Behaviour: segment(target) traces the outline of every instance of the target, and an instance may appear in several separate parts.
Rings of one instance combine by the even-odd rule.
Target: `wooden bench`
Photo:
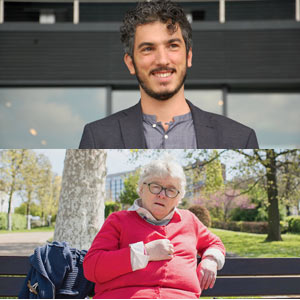
[[[218,273],[218,277],[214,288],[204,291],[202,296],[213,297],[219,297],[234,296],[238,297],[245,296],[292,296],[299,297],[300,293],[300,258],[227,258],[224,268]],[[26,275],[30,267],[28,257],[4,256],[0,257],[0,297],[17,297]]]

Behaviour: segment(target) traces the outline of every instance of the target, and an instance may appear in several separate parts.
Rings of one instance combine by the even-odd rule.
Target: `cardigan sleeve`
[[[119,245],[121,232],[121,227],[117,217],[112,213],[105,222],[93,242],[91,247],[85,257],[83,264],[85,277],[90,281],[100,283],[108,281],[127,273],[132,272],[130,253],[130,246],[120,249]]]
[[[223,267],[225,260],[225,247],[222,242],[220,238],[211,232],[210,232],[208,228],[201,223],[198,218],[193,215],[194,219],[194,223],[196,227],[197,237],[198,235],[197,246],[198,254],[203,258],[206,256],[213,256],[216,260],[218,264],[218,270],[219,270]]]

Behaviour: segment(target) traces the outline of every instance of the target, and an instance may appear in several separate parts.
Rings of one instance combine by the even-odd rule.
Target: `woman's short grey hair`
[[[185,42],[187,53],[192,47],[192,29],[190,24],[182,8],[177,4],[171,1],[167,0],[153,0],[151,1],[147,1],[139,2],[136,8],[127,12],[124,18],[123,23],[120,29],[121,35],[121,41],[123,45],[125,53],[126,53],[133,57],[133,53],[135,34],[137,26],[154,22],[159,21],[166,24],[168,30],[172,33],[176,32],[179,24]]]
[[[152,179],[157,178],[163,178],[170,177],[174,179],[178,179],[179,183],[179,189],[180,193],[179,196],[181,199],[185,196],[186,177],[182,166],[169,157],[164,159],[158,160],[153,160],[153,161],[141,168],[140,177],[138,183],[138,192],[139,194],[144,182],[150,183]]]

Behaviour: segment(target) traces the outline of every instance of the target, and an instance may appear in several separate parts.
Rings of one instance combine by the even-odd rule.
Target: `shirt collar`
[[[192,116],[191,112],[188,112],[188,113],[181,115],[175,116],[173,117],[174,121],[169,123],[179,123],[187,121],[192,120]],[[156,115],[152,115],[146,114],[143,113],[143,120],[148,123],[151,124],[160,123],[162,122],[157,122],[157,118]]]
[[[165,225],[169,223],[172,218],[173,218],[174,214],[178,215],[178,216],[181,221],[181,215],[176,206],[167,216],[160,220],[156,220],[154,216],[146,209],[141,206],[142,204],[140,197],[139,199],[136,199],[131,207],[129,207],[128,211],[135,211],[144,219],[148,222],[152,224],[159,225]]]

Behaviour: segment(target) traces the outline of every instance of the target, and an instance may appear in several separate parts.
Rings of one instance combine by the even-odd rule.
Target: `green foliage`
[[[233,221],[256,221],[258,213],[258,210],[254,208],[255,209],[244,209],[240,207],[237,207],[236,209],[235,207],[231,213],[231,218],[229,218]]]
[[[224,181],[222,171],[222,166],[219,158],[212,159],[218,155],[217,149],[216,151],[215,149],[209,158],[209,160],[214,159],[213,160],[205,166],[205,171],[206,175],[204,192],[207,196],[218,191],[222,190],[224,187]]]
[[[108,201],[106,202],[105,203],[105,218],[107,218],[110,214],[114,212],[122,210],[121,209],[121,203],[118,202]]]
[[[0,213],[0,230],[4,230],[7,229],[7,214],[4,213]]]
[[[300,216],[291,216],[287,218],[288,226],[288,231],[291,232],[296,233],[300,233]]]
[[[47,217],[47,215],[53,216],[57,213],[58,205],[58,201],[61,185],[61,177],[53,174],[51,165],[49,160],[44,154],[38,154],[32,150],[28,149],[18,149],[16,150],[4,150],[0,151],[0,187],[9,195],[8,200],[10,213],[13,206],[13,197],[15,193],[18,193],[25,202],[20,207],[16,209],[15,213],[19,213],[25,215],[29,214],[35,216]],[[11,225],[8,226],[11,230]]]
[[[24,215],[16,214],[12,214],[12,230],[14,230],[25,229],[27,226],[26,218]],[[6,230],[7,228],[7,214],[5,213],[0,213],[0,230]]]
[[[41,218],[42,214],[41,207],[35,203],[32,203],[30,206],[30,214],[33,216],[40,216]],[[26,215],[26,209],[27,205],[24,201],[19,207],[15,208],[15,213],[19,214]]]
[[[212,227],[215,228],[223,229],[227,230],[254,233],[258,233],[262,234],[268,232],[268,223],[266,222],[247,222],[241,221],[237,222],[233,221],[227,222],[220,221],[213,219],[212,222]]]
[[[137,192],[137,185],[139,178],[139,172],[135,172],[134,174],[130,174],[129,176],[124,179],[124,189],[120,194],[119,199],[122,204],[127,205],[132,205],[133,203],[139,196]]]
[[[209,211],[204,207],[200,205],[194,205],[190,207],[189,206],[189,210],[197,216],[198,218],[206,227],[210,227],[211,225],[211,220]]]

